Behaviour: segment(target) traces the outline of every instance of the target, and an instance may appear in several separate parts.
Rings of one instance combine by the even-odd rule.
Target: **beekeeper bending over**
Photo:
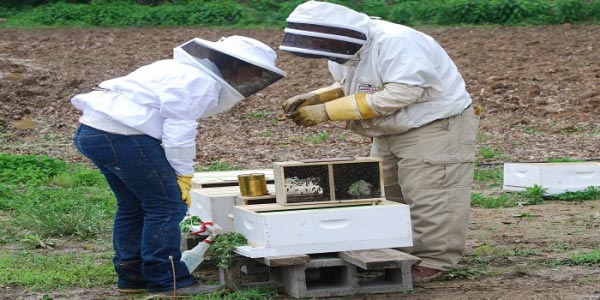
[[[117,208],[114,225],[113,238],[115,254],[113,261],[118,278],[117,285],[121,293],[149,292],[154,294],[172,296],[175,283],[177,295],[187,296],[203,293],[203,289],[181,261],[179,224],[185,216],[190,200],[191,179],[194,171],[193,162],[196,155],[196,138],[199,119],[227,110],[236,103],[284,77],[286,73],[275,66],[276,55],[273,49],[257,40],[241,36],[231,36],[215,42],[195,38],[174,49],[173,59],[162,60],[142,67],[125,76],[101,82],[96,91],[75,96],[70,102],[83,113],[73,141],[78,150],[95,164],[104,175],[117,199]]]
[[[281,49],[306,58],[326,58],[335,83],[331,86],[293,97],[283,103],[283,108],[299,126],[312,126],[327,121],[347,121],[347,127],[359,134],[374,138],[370,156],[383,158],[385,193],[388,199],[408,204],[411,210],[414,248],[406,250],[421,258],[422,262],[412,270],[413,282],[432,281],[455,266],[461,257],[465,248],[473,174],[474,148],[479,119],[471,106],[471,99],[465,88],[465,83],[454,63],[441,46],[430,36],[408,27],[373,18],[340,5],[315,1],[308,1],[298,6],[288,17]]]

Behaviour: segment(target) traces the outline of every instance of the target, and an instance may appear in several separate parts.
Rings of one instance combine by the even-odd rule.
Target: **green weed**
[[[506,194],[495,197],[493,196],[484,196],[478,193],[473,193],[471,196],[471,205],[475,207],[490,208],[496,208],[511,207],[517,205],[517,201],[513,197]]]
[[[600,250],[592,250],[588,252],[580,252],[572,256],[566,260],[558,263],[560,264],[573,265],[579,265],[596,266],[600,265]]]
[[[325,141],[330,137],[328,133],[324,132],[311,136],[310,136],[308,140],[312,143],[315,144],[319,144]]]
[[[503,167],[492,167],[494,168],[486,169],[480,168],[476,168],[474,174],[474,179],[473,177],[474,182],[483,183],[487,183],[489,187],[496,187],[502,185],[503,175]]]

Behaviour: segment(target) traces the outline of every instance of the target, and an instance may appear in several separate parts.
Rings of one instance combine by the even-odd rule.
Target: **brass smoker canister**
[[[268,194],[266,183],[265,174],[261,173],[255,173],[253,174],[244,174],[238,175],[238,180],[240,191],[241,196],[262,196]]]

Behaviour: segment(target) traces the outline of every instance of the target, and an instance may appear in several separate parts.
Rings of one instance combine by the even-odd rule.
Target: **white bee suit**
[[[368,104],[380,116],[369,120],[349,121],[349,127],[359,134],[370,136],[378,136],[402,133],[439,119],[446,118],[460,113],[471,104],[471,99],[465,88],[463,79],[452,61],[438,43],[430,37],[408,27],[379,20],[372,19],[369,23],[368,43],[355,55],[360,59],[354,66],[352,60],[344,65],[329,62],[329,68],[334,80],[343,84],[345,94],[366,93],[371,95],[367,97]],[[422,88],[423,92],[420,97],[413,97],[407,102],[402,89],[387,97],[376,93],[384,91],[386,84],[393,92],[395,84]]]
[[[196,154],[195,141],[199,119],[209,110],[218,105],[220,85],[201,69],[170,59],[160,61],[144,66],[125,76],[105,81],[99,84],[99,87],[107,90],[78,95],[71,100],[73,105],[84,113],[79,122],[89,126],[109,132],[120,134],[145,134],[161,140],[168,160],[178,175],[193,174],[193,160]]]
[[[80,119],[81,123],[107,132],[126,135],[144,134],[161,140],[168,161],[178,175],[189,175],[194,173],[193,162],[196,155],[196,140],[198,120],[227,110],[246,97],[285,76],[285,72],[275,67],[276,54],[271,48],[255,40],[240,36],[232,36],[212,42],[196,38],[174,49],[174,59],[162,60],[142,67],[125,76],[105,81],[99,84],[99,90],[75,96],[71,101],[74,106],[84,114]],[[184,49],[207,55],[214,53],[221,55],[228,55],[229,60],[239,60],[261,71],[259,75],[235,86],[233,81],[226,81],[218,67],[207,57],[197,57]]]

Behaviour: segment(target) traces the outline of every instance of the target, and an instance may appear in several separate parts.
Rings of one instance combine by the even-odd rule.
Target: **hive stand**
[[[335,253],[281,257],[271,257],[256,259],[252,259],[241,256],[236,256],[228,270],[221,270],[221,277],[224,284],[229,288],[233,290],[259,286],[269,286],[287,294],[294,298],[306,298],[335,297],[359,294],[394,293],[410,291],[413,287],[411,272],[411,266],[420,263],[419,258],[394,249],[379,249],[373,250],[350,251]],[[243,266],[252,264],[258,262],[269,267],[268,281],[248,281],[248,274],[243,274]]]

